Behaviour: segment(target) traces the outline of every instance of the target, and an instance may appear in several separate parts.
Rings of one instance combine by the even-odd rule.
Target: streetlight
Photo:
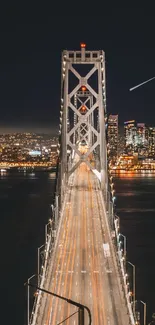
[[[124,271],[126,275],[126,250],[127,252],[126,245],[126,236],[121,233],[119,233],[119,236],[122,236],[124,241],[124,245],[123,243],[124,249],[124,263],[125,267],[124,268],[125,270]]]
[[[56,218],[57,220],[56,215],[56,206],[55,208],[54,204],[51,204],[52,220],[53,221],[55,226],[56,226]],[[56,196],[56,193],[55,194]]]
[[[120,220],[120,216],[119,218],[116,214],[115,217],[114,221],[117,234],[118,234],[119,230]]]
[[[40,249],[46,245],[44,244],[39,247],[38,248],[38,284],[39,286],[39,282],[40,270]]]
[[[47,242],[47,237],[48,229],[48,225],[51,225],[53,221],[54,220],[50,219],[49,220],[48,224],[45,225],[45,242]]]
[[[53,217],[54,209],[54,205],[52,203],[51,206],[52,215]]]
[[[135,315],[135,298],[136,290],[135,285],[136,287],[135,278],[135,265],[128,261],[126,262],[128,263],[132,266],[133,270],[133,303],[134,317]]]
[[[50,295],[52,295],[65,301],[77,307],[78,307],[78,324],[80,325],[84,325],[84,309],[86,309],[88,314],[89,320],[89,325],[91,325],[92,321],[90,320],[92,320],[91,313],[90,309],[86,306],[84,305],[67,298],[54,293],[46,290],[30,283],[28,282],[23,285],[26,286],[24,285],[30,286]],[[73,315],[72,313],[71,317]]]
[[[30,308],[29,303],[30,293],[29,289],[30,291],[29,283],[30,285],[30,280],[37,275],[35,274],[33,275],[29,278],[28,277],[27,284],[28,282],[27,293],[27,325],[29,325],[30,318],[29,314],[30,316]]]
[[[144,308],[144,313],[143,317],[144,316],[143,318],[144,322],[143,320],[144,325],[146,325],[146,303],[145,303],[141,300],[139,301],[143,304]]]
[[[143,319],[143,325],[146,325],[146,303],[145,303],[141,300],[135,300],[135,304],[139,302],[141,302],[144,306]],[[133,302],[132,301],[132,303],[133,303]]]

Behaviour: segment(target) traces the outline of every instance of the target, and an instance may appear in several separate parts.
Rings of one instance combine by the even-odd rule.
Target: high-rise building
[[[133,119],[132,121],[128,121],[124,123],[124,128],[125,148],[125,153],[129,155],[132,154],[137,153],[139,157],[149,157],[147,156],[154,157],[155,155],[155,127],[146,127],[144,123],[137,123],[137,125],[135,125],[135,121]]]
[[[132,120],[124,122],[124,132],[125,148],[125,153],[129,154],[133,154],[134,150],[135,141],[136,137],[136,131],[135,120]]]
[[[136,144],[139,145],[144,146],[146,141],[145,136],[145,124],[143,123],[137,123],[137,131]]]
[[[146,133],[147,135],[146,128],[146,127],[144,123],[137,123],[137,130],[135,145],[135,152],[138,153],[138,156],[144,157],[148,156],[148,142],[146,138]]]
[[[147,144],[148,152],[148,156],[153,157],[155,156],[155,127],[148,127],[146,130],[146,136]]]
[[[117,160],[118,148],[118,115],[109,115],[108,122],[107,136],[108,138],[109,159]]]

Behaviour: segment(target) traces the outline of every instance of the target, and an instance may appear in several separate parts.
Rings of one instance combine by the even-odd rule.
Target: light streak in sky
[[[154,77],[150,79],[145,81],[144,82],[137,85],[129,89],[131,91],[145,84],[146,83],[147,83],[152,80],[155,79],[155,77]]]

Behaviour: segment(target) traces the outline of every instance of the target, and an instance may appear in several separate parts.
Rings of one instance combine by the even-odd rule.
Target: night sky
[[[155,27],[154,12],[153,8],[144,8],[124,9],[118,7],[113,10],[105,11],[99,16],[71,16],[54,16],[49,8],[40,8],[39,14],[34,12],[30,15],[31,9],[17,8],[12,6],[1,12],[1,19],[0,38],[1,42],[0,51],[0,131],[45,131],[53,133],[58,129],[60,100],[61,68],[61,52],[63,49],[74,50],[79,50],[81,41],[86,42],[88,50],[104,50],[106,57],[107,103],[107,107],[108,113],[119,114],[119,123],[123,126],[123,122],[129,119],[135,119],[139,122],[144,122],[150,125],[155,125],[155,80],[132,92],[129,92],[129,88],[150,78],[155,76]],[[101,11],[96,8],[96,12]]]

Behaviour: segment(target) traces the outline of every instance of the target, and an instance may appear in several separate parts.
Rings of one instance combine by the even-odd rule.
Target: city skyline
[[[150,318],[153,301],[154,286],[152,281],[155,267],[152,260],[152,248],[154,233],[146,232],[149,221],[149,211],[154,213],[154,193],[146,192],[149,184],[143,182],[144,176],[151,180],[155,175],[154,128],[144,126],[155,125],[154,98],[154,81],[131,92],[134,86],[153,76],[155,48],[152,44],[153,32],[151,14],[147,16],[146,10],[122,10],[106,12],[100,17],[59,16],[52,17],[46,13],[46,22],[35,12],[32,23],[25,11],[18,22],[16,10],[12,7],[1,31],[2,45],[0,69],[0,83],[1,91],[0,102],[1,116],[0,120],[1,132],[18,132],[14,134],[1,134],[0,139],[0,153],[2,229],[4,234],[3,242],[7,248],[2,251],[4,285],[8,280],[8,290],[5,285],[3,296],[4,307],[10,310],[9,318],[17,317],[23,308],[20,304],[24,295],[19,293],[18,285],[27,285],[27,315],[24,315],[24,324],[44,324],[61,323],[66,320],[70,324],[88,323],[88,319],[97,325],[106,324],[107,320],[112,324],[146,324],[146,319]],[[128,191],[117,187],[117,177],[121,178],[126,171],[129,175],[126,179]],[[6,305],[10,284],[13,280],[14,301]],[[48,207],[48,216],[45,223],[40,214],[45,217],[45,207],[38,204],[45,202]],[[124,137],[119,136],[118,125],[124,125]],[[133,175],[142,179],[138,187]],[[46,182],[39,185],[39,177],[43,179],[45,174]],[[143,206],[147,213],[144,221],[142,213]],[[67,297],[56,302],[52,295],[62,298]],[[151,214],[150,219],[150,229],[154,229]],[[144,199],[149,202],[148,206],[142,205]],[[119,196],[123,196],[119,210]],[[50,181],[54,175],[55,179],[53,186]],[[26,226],[31,215],[30,227]],[[50,294],[44,298],[43,291]],[[31,187],[26,188],[27,179]],[[72,301],[74,306],[65,305]],[[31,286],[35,288],[35,293],[31,291]],[[143,262],[139,266],[140,256]],[[144,272],[143,281],[139,281]],[[128,225],[123,224],[128,218]],[[36,259],[32,253],[35,249]],[[89,312],[85,314],[84,307]],[[129,177],[134,180],[131,184]],[[51,136],[44,134],[50,132]],[[145,250],[146,244],[149,249]]]
[[[10,126],[12,125],[8,126],[0,125],[0,134],[5,134],[18,133],[23,133],[27,132],[34,133],[32,132],[40,134],[41,133],[46,134],[50,134],[52,136],[58,135],[58,126],[52,127],[51,125],[51,128],[49,127],[44,126],[44,127],[38,125],[24,126],[14,126],[16,125]]]
[[[36,133],[40,134],[41,133],[45,134],[49,134],[52,136],[58,136],[59,132],[59,125],[60,124],[49,127],[43,126],[41,124],[37,125],[36,124],[32,125],[33,124],[26,126],[26,125],[22,127],[23,126],[13,124],[12,126],[5,126],[5,125],[0,123],[0,134],[23,133],[29,132],[32,133]],[[110,115],[113,116],[117,115],[118,117],[118,130],[119,134],[124,134],[124,123],[129,122],[127,121],[123,121],[122,119],[120,124],[120,115],[119,115],[112,112],[109,114],[107,114],[109,118]],[[155,121],[153,126],[153,122],[151,123],[146,123],[145,120],[136,120],[133,115],[131,120],[133,120],[137,123],[139,124],[143,123],[148,127],[155,127]]]

